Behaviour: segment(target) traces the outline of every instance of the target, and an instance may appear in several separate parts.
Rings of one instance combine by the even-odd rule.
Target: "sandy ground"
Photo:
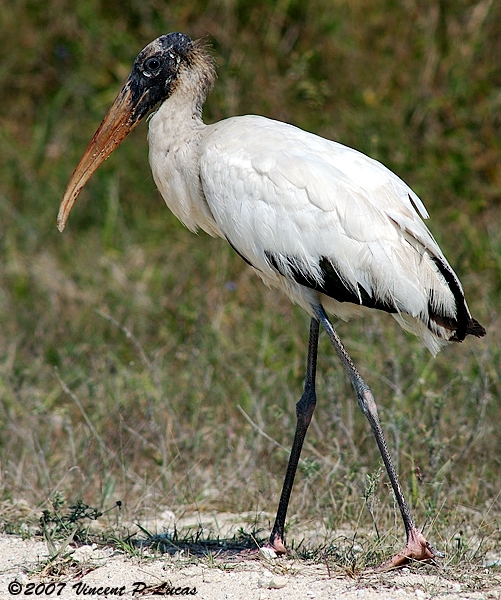
[[[497,563],[495,568],[448,569],[426,565],[384,574],[363,573],[354,577],[326,565],[288,558],[272,558],[262,555],[237,559],[224,556],[213,558],[187,556],[183,551],[172,554],[151,554],[148,548],[140,548],[134,556],[110,547],[84,546],[67,546],[64,559],[58,558],[50,568],[48,544],[39,538],[25,540],[18,536],[0,534],[0,600],[31,596],[71,599],[82,598],[145,598],[181,596],[210,600],[236,600],[250,598],[260,600],[319,600],[336,598],[365,600],[380,599],[416,600],[501,599],[501,577]],[[235,515],[214,514],[202,519],[199,514],[177,520],[169,510],[162,517],[145,523],[149,531],[167,531],[175,520],[176,526],[190,527],[196,524],[214,528],[217,524],[219,534],[231,534],[235,526]],[[240,525],[243,515],[237,515]]]
[[[158,595],[192,597],[209,600],[256,598],[260,600],[307,600],[335,598],[366,600],[377,599],[422,600],[430,598],[444,600],[501,598],[501,591],[492,580],[476,583],[482,591],[472,591],[470,582],[453,581],[427,569],[414,572],[406,568],[394,573],[381,575],[365,574],[354,579],[339,573],[328,573],[325,565],[310,565],[290,559],[280,559],[269,562],[264,557],[232,563],[200,559],[195,563],[180,556],[146,557],[129,557],[112,549],[84,546],[75,550],[71,567],[64,568],[57,579],[51,579],[43,569],[48,557],[47,544],[41,541],[22,539],[16,536],[2,535],[0,539],[0,596],[1,600],[17,596],[61,597],[67,600],[77,598],[158,597]]]

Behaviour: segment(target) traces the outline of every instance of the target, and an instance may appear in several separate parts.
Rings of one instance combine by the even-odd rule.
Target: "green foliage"
[[[447,349],[436,359],[383,315],[338,327],[381,403],[381,416],[402,478],[421,521],[439,515],[438,529],[462,518],[464,505],[499,522],[499,482],[501,439],[497,425],[501,408],[499,301],[501,286],[501,136],[500,5],[493,2],[382,2],[327,0],[198,0],[52,1],[8,0],[2,4],[0,65],[0,492],[3,498],[21,497],[38,506],[56,489],[93,506],[126,497],[128,515],[150,514],[160,507],[274,512],[294,428],[294,405],[301,394],[308,318],[259,283],[244,263],[221,241],[191,235],[168,213],[154,188],[147,161],[146,125],[141,125],[88,183],[63,237],[56,232],[55,215],[65,185],[88,141],[119,89],[141,47],[160,34],[177,30],[212,41],[220,77],[204,111],[207,122],[242,113],[256,113],[288,121],[361,150],[384,162],[417,190],[432,214],[432,230],[461,277],[474,315],[488,328],[488,337]],[[330,528],[358,521],[368,474],[377,472],[380,464],[372,436],[326,340],[322,341],[319,363],[319,404],[306,445],[289,515],[321,520]],[[370,510],[363,518],[383,530],[392,523],[392,503],[383,479],[371,479]]]
[[[96,520],[104,514],[100,511],[87,505],[80,500],[77,500],[76,505],[68,507],[66,514],[61,514],[61,510],[64,506],[65,500],[63,496],[59,494],[52,501],[52,506],[53,510],[45,509],[40,518],[40,526],[45,536],[53,542],[57,539],[65,539],[69,536],[73,539],[85,540],[86,534],[82,527],[84,521],[91,520]]]

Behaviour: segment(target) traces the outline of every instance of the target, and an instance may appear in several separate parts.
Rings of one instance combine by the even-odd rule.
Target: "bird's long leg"
[[[403,550],[379,567],[380,571],[404,565],[410,560],[421,560],[432,559],[441,555],[426,539],[423,534],[416,526],[412,517],[389,452],[380,423],[376,404],[372,392],[361,376],[327,316],[321,304],[314,307],[315,314],[327,333],[350,379],[357,396],[359,405],[370,424],[383,460],[402,516],[406,532],[407,542]]]
[[[305,436],[311,420],[316,404],[315,380],[319,330],[319,323],[317,319],[311,318],[306,374],[303,394],[296,406],[297,421],[295,434],[279,504],[273,529],[268,543],[277,553],[285,553],[284,533],[285,521],[290,497],[299,460]]]

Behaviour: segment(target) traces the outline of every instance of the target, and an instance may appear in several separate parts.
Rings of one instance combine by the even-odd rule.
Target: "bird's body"
[[[327,311],[345,320],[375,307],[392,313],[403,327],[419,336],[434,354],[455,335],[457,329],[443,326],[444,321],[455,321],[458,310],[456,298],[438,264],[455,278],[459,290],[461,285],[422,219],[429,217],[420,199],[402,180],[380,163],[355,150],[284,123],[257,116],[235,117],[207,126],[196,113],[180,120],[172,128],[170,98],[162,105],[149,121],[150,162],[156,184],[171,211],[192,231],[200,230],[224,238],[251,265],[266,284],[280,289],[311,314],[316,294]],[[460,310],[468,312],[463,300]]]
[[[419,560],[439,556],[414,524],[383,436],[373,395],[357,370],[324,311],[324,307],[343,320],[377,308],[392,314],[404,328],[420,336],[434,355],[447,341],[461,342],[469,334],[481,337],[486,331],[470,316],[460,283],[423,221],[428,215],[419,197],[398,177],[380,163],[352,149],[301,130],[291,125],[256,116],[235,117],[207,126],[201,119],[202,105],[215,79],[214,63],[201,42],[193,42],[186,36],[177,33],[159,37],[137,56],[131,75],[90,143],[67,188],[57,221],[61,231],[81,189],[94,171],[151,109],[161,104],[149,121],[150,162],[155,181],[170,210],[192,231],[200,229],[227,240],[268,286],[277,287],[312,316],[304,393],[297,405],[297,428],[275,522],[269,544],[279,552],[285,552],[284,529],[287,508],[301,449],[316,404],[315,379],[319,326],[325,329],[354,387],[360,407],[370,422],[400,508],[407,534],[407,546],[385,566],[399,566],[410,558]]]

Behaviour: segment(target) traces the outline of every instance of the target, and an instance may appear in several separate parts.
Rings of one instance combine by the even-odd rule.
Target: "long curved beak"
[[[57,226],[60,232],[64,230],[69,215],[76,200],[82,189],[95,171],[111,154],[115,149],[127,136],[138,123],[143,115],[138,113],[137,108],[144,96],[134,98],[131,79],[129,78],[106,115],[101,124],[95,133],[73,174],[68,184],[59,208],[57,220]]]

